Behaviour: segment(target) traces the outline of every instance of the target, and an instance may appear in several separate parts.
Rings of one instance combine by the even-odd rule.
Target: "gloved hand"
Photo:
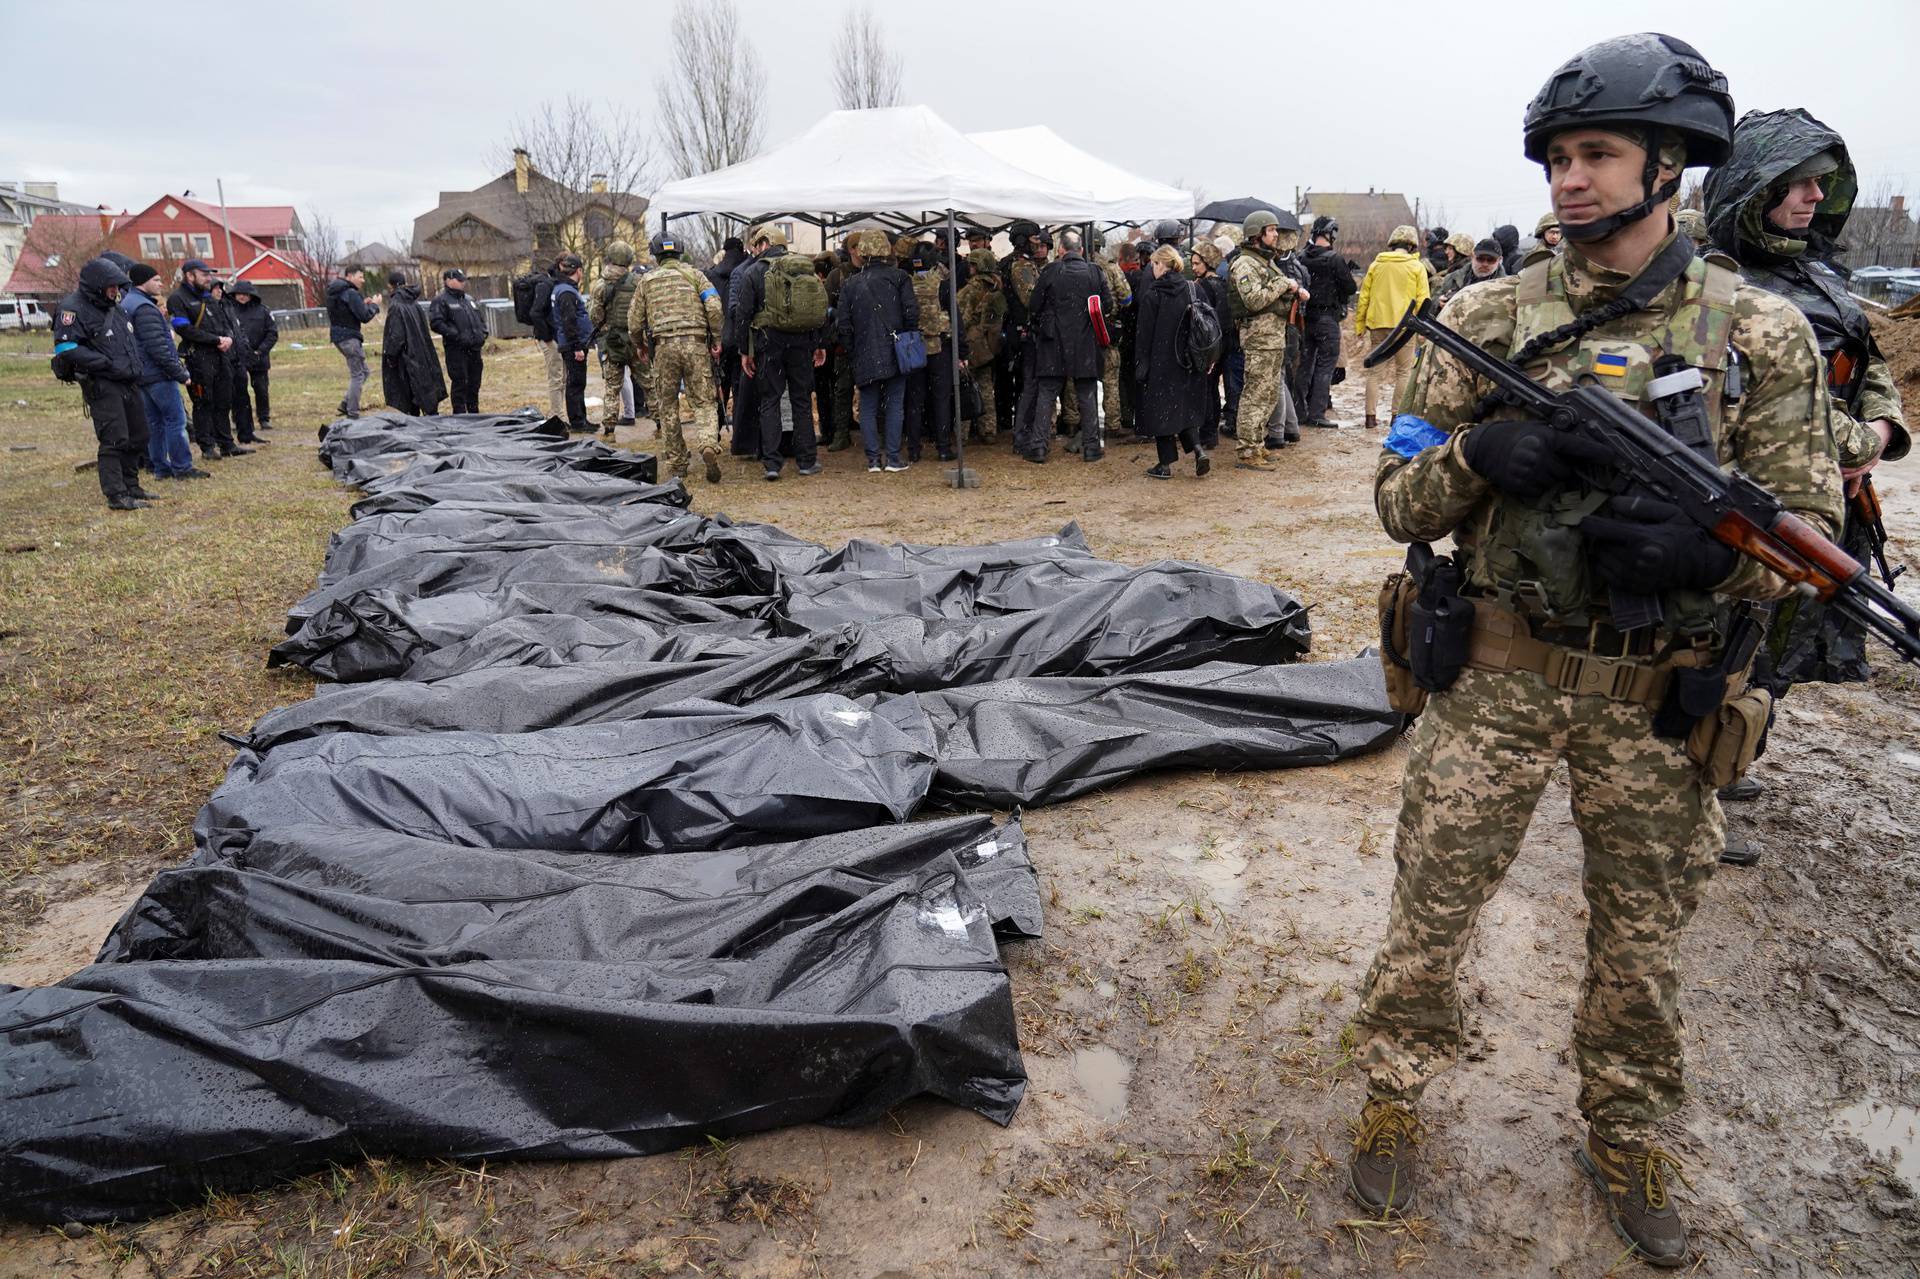
[[[1559,431],[1539,421],[1522,419],[1482,423],[1469,429],[1463,448],[1466,464],[1500,491],[1530,504],[1554,489],[1569,485],[1577,477],[1576,462],[1603,463],[1609,456],[1605,449],[1569,432]]]
[[[1668,502],[1642,494],[1611,498],[1600,514],[1588,516],[1577,527],[1588,540],[1591,565],[1606,585],[1641,594],[1649,594],[1676,589],[1708,590],[1728,578],[1738,563],[1740,552],[1718,541]]]

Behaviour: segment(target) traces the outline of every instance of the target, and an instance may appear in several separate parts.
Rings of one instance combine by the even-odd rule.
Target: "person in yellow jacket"
[[[1370,348],[1379,344],[1402,318],[1410,304],[1427,300],[1431,294],[1425,262],[1418,251],[1418,234],[1412,226],[1402,225],[1393,230],[1386,250],[1378,254],[1367,271],[1359,290],[1355,316],[1355,332]],[[1390,378],[1395,392],[1405,385],[1413,366],[1414,343],[1406,343],[1390,362],[1367,370],[1365,397],[1366,425],[1370,430],[1379,426],[1376,407],[1380,381]],[[1391,409],[1394,397],[1390,392],[1387,403]]]

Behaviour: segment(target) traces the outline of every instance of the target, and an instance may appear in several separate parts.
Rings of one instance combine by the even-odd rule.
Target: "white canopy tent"
[[[1050,224],[1107,222],[1150,217],[1192,218],[1192,195],[1141,179],[1075,148],[1044,127],[984,135],[992,147],[963,135],[925,106],[830,112],[798,138],[752,160],[664,185],[650,201],[665,222],[686,215],[720,215],[743,221],[792,215],[824,226],[871,218],[901,228],[946,225],[949,271],[956,275],[957,220],[990,227],[1021,218]],[[964,463],[965,430],[961,421],[958,342],[947,342],[945,356],[952,364],[954,442],[960,463],[949,474],[956,487],[978,483]],[[960,332],[956,292],[950,303],[950,329]],[[1025,156],[1046,168],[1036,170],[1010,156]]]
[[[1023,170],[1046,174],[1063,184],[1086,191],[1104,206],[1097,219],[1111,223],[1164,219],[1191,220],[1196,206],[1191,192],[1139,177],[1069,143],[1045,125],[1025,128],[968,134],[968,138],[990,154]]]

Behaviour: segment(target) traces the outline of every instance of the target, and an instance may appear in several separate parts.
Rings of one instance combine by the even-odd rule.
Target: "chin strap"
[[[1565,240],[1578,244],[1592,244],[1612,236],[1623,228],[1648,216],[1658,207],[1672,199],[1680,188],[1679,174],[1656,189],[1660,163],[1659,156],[1663,130],[1655,128],[1649,130],[1646,145],[1648,159],[1643,175],[1643,184],[1646,194],[1642,201],[1624,210],[1590,222],[1580,223],[1562,222],[1561,229]]]

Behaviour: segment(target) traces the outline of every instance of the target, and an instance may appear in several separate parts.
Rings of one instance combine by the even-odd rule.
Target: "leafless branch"
[[[734,0],[677,0],[670,28],[671,53],[668,68],[656,82],[661,144],[674,177],[697,176],[749,159],[758,152],[764,138],[766,74],[761,59],[745,35]],[[725,234],[720,219],[702,219],[700,234],[686,236],[701,256]]]
[[[574,253],[585,261],[591,279],[606,242],[618,236],[621,221],[638,222],[642,213],[637,194],[651,188],[654,182],[652,146],[646,130],[635,112],[615,105],[571,96],[561,101],[546,101],[513,122],[509,139],[498,158],[501,169],[513,170],[515,148],[526,150],[534,174],[524,195],[527,222],[534,232],[533,257],[547,260],[562,253]],[[593,200],[595,191],[605,191],[605,200]]]
[[[862,3],[846,10],[833,48],[833,83],[839,106],[847,110],[891,107],[899,105],[901,98],[902,56],[887,44],[884,31],[869,5]]]
[[[338,227],[329,216],[316,209],[310,209],[300,218],[305,230],[304,253],[291,254],[295,268],[306,286],[309,301],[314,305],[323,305],[327,283],[338,274],[340,262],[344,255]]]

